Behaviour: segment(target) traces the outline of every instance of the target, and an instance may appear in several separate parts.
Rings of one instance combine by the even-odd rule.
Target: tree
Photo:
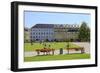
[[[33,45],[33,41],[31,39],[31,45]]]
[[[70,45],[68,41],[66,48],[67,46],[68,53],[69,55],[69,47]]]
[[[24,28],[24,40],[25,44],[26,42],[30,42],[30,32],[29,28]]]
[[[79,27],[79,32],[78,36],[80,40],[81,41],[89,41],[90,39],[90,28],[88,27],[86,22],[82,22],[80,29]]]
[[[28,36],[27,32],[24,32],[24,42],[28,42],[27,36]]]

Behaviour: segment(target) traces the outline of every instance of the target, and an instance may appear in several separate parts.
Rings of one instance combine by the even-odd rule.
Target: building
[[[25,27],[24,30],[24,42],[30,42],[30,29]]]
[[[31,28],[31,40],[32,40],[35,41],[33,40],[38,41],[53,41],[54,37],[54,25],[50,24],[37,24]]]
[[[78,39],[78,35],[79,25],[74,25],[76,24],[71,25],[67,24],[38,24],[34,25],[31,29],[31,34],[30,32],[31,38],[31,40],[38,41],[55,41],[53,40],[58,41],[65,41],[71,39],[69,40],[74,40]]]
[[[78,39],[78,35],[79,25],[75,25],[63,24],[62,25],[58,24],[60,25],[55,25],[54,28],[54,36],[55,40],[62,41],[64,41],[73,40],[71,41],[76,40]]]

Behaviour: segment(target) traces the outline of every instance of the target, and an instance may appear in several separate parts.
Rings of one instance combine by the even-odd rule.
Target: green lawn
[[[24,60],[25,62],[38,61],[44,61],[57,60],[69,60],[82,59],[89,59],[90,58],[90,54],[66,54],[62,55],[53,55],[41,56],[37,56],[29,57],[25,57]]]
[[[56,49],[60,49],[61,48],[65,49],[68,43],[66,42],[45,42],[44,44],[46,44],[46,46],[43,45],[43,43],[42,44],[38,43],[33,43],[33,45],[30,44],[32,43],[25,43],[24,46],[24,50],[27,51],[33,51],[37,49],[43,49],[44,47],[49,48],[49,44],[50,46],[50,48]],[[70,43],[69,44],[69,48],[78,48],[80,46]]]

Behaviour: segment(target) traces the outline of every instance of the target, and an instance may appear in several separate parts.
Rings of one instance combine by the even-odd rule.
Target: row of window
[[[53,27],[57,28],[55,27],[62,28],[60,27],[65,28],[74,27],[75,28],[79,28],[79,25],[56,25]]]
[[[55,35],[55,33],[57,34],[62,32],[60,31],[58,32],[52,33],[31,33],[31,35]],[[78,32],[64,32],[67,34],[78,34]],[[64,33],[63,31],[62,33]]]
[[[57,34],[61,33],[64,34],[78,34],[78,32],[55,32],[54,35]]]
[[[49,35],[53,35],[53,33],[43,32],[39,33],[41,32],[37,33],[34,32],[30,34],[34,35],[38,35],[36,34],[41,35],[46,35],[44,34]]]
[[[31,38],[35,39],[40,38],[52,38],[52,36],[31,36]]]

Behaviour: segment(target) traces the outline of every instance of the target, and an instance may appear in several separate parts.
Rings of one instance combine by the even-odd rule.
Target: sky
[[[24,11],[24,19],[25,27],[26,27],[30,28],[36,24],[40,23],[49,24],[78,24],[78,25],[82,23],[82,22],[86,22],[88,25],[89,27],[91,23],[90,24],[91,20],[91,15],[90,14],[76,13],[66,13],[62,12],[64,13],[58,12],[38,12],[28,11]]]

